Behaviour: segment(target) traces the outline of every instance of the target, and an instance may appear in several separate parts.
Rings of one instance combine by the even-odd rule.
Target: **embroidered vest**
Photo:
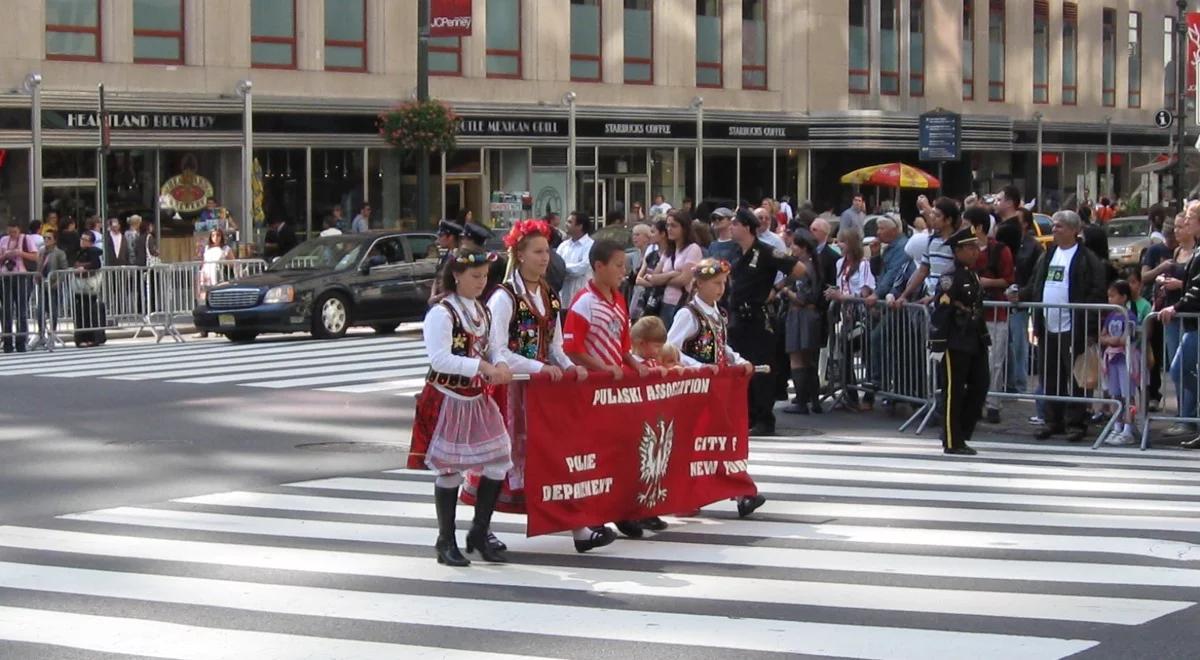
[[[686,307],[696,318],[700,327],[696,335],[685,341],[680,349],[683,353],[703,364],[715,364],[719,366],[727,365],[726,349],[726,324],[723,311],[720,312],[721,316],[719,324],[714,322],[693,303],[689,303]]]
[[[544,283],[541,284],[541,291],[549,296],[546,302],[547,312],[544,316],[540,315],[527,296],[519,296],[510,282],[505,282],[499,286],[512,300],[514,310],[508,328],[508,349],[516,354],[545,363],[549,360],[548,356],[549,348],[554,339],[557,326],[557,318],[561,308],[561,304],[557,294]]]
[[[477,336],[470,333],[463,324],[458,311],[448,300],[438,303],[449,312],[452,321],[451,344],[451,353],[456,356],[465,357],[483,357],[486,352],[488,333],[491,323],[490,310],[481,306],[484,316],[484,322],[481,334]],[[425,381],[443,387],[463,396],[477,396],[483,392],[483,380],[478,376],[471,378],[456,374],[443,374],[430,368]]]

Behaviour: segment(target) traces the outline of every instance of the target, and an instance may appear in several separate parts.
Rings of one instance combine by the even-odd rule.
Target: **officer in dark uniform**
[[[460,224],[449,220],[441,220],[438,226],[437,235],[437,245],[440,252],[437,269],[431,288],[431,293],[428,303],[431,307],[439,302],[445,296],[441,290],[441,285],[443,269],[451,253],[460,246],[464,230]]]
[[[502,242],[496,244],[492,232],[483,226],[468,222],[463,228],[463,235],[462,240],[465,246],[474,247],[486,251],[497,251],[498,258],[490,264],[489,268],[487,285],[480,299],[486,301],[505,278],[507,267],[507,256]]]
[[[942,440],[945,454],[975,455],[976,451],[967,445],[981,415],[989,385],[989,370],[988,353],[990,342],[984,315],[984,291],[974,267],[979,257],[980,248],[978,240],[970,229],[962,229],[951,236],[946,242],[954,251],[956,265],[953,277],[944,277],[940,280],[932,314],[930,334],[930,350],[932,359],[938,364],[942,389],[941,411],[944,416]]]
[[[729,343],[742,357],[756,365],[770,365],[775,355],[776,342],[784,339],[775,334],[772,321],[767,311],[767,303],[778,275],[802,277],[807,269],[797,258],[786,252],[777,250],[757,238],[758,218],[746,208],[740,208],[736,214],[731,229],[733,239],[741,249],[741,257],[732,266],[729,291]],[[750,435],[773,435],[775,431],[773,375],[757,374],[752,377],[749,390]]]

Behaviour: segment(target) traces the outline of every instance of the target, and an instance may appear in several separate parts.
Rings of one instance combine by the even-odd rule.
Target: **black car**
[[[301,244],[276,261],[262,274],[238,279],[212,287],[193,312],[197,329],[221,333],[232,341],[251,341],[263,332],[310,332],[318,338],[341,338],[350,326],[369,326],[382,335],[393,332],[401,322],[422,320],[439,260],[435,234],[391,231],[379,231],[317,238]]]

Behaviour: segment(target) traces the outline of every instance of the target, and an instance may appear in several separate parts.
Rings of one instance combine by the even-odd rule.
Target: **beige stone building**
[[[959,115],[958,159],[943,163],[945,191],[959,195],[1015,182],[1033,196],[1040,168],[1043,197],[1049,206],[1075,195],[1134,194],[1147,204],[1159,193],[1155,159],[1168,150],[1170,132],[1154,127],[1154,115],[1173,95],[1171,27],[1176,3],[1165,0],[471,0],[471,36],[431,41],[431,95],[450,102],[465,119],[458,151],[433,157],[432,217],[417,221],[414,160],[387,147],[374,131],[376,113],[415,94],[417,70],[417,0],[2,0],[5,18],[0,30],[0,131],[0,215],[21,220],[53,210],[83,218],[100,204],[96,85],[104,83],[112,148],[104,158],[104,201],[111,216],[159,211],[167,235],[189,233],[206,188],[237,217],[243,217],[243,108],[238,81],[252,81],[252,153],[261,170],[264,211],[316,232],[332,207],[341,206],[349,219],[368,203],[376,226],[405,222],[419,227],[467,208],[479,216],[581,209],[616,218],[660,194],[677,206],[685,197],[712,202],[783,195],[840,208],[851,189],[836,181],[842,173],[867,164],[901,160],[937,171],[937,162],[920,160],[919,115],[938,109]],[[186,173],[198,176],[176,192],[185,199],[164,200],[164,184]],[[1040,117],[1044,154],[1036,158]],[[1102,176],[1111,152],[1114,177]],[[524,211],[502,211],[523,198]],[[34,130],[34,95],[42,110]]]

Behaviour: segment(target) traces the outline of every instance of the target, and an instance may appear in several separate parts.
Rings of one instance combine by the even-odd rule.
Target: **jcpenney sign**
[[[431,27],[430,34],[434,37],[462,37],[471,35],[472,19],[471,0],[431,0]]]

